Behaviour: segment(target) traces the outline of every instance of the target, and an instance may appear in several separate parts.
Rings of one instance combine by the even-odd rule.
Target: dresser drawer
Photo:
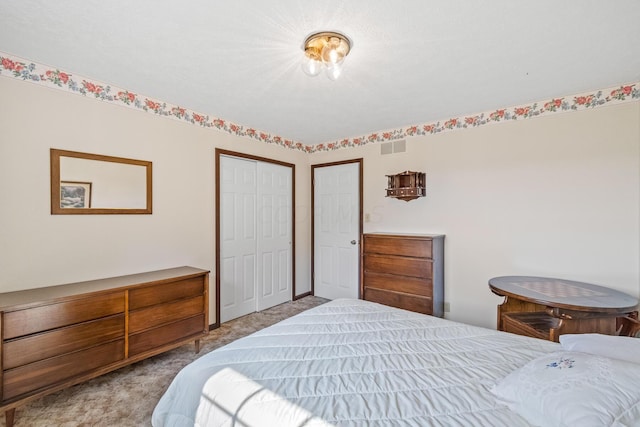
[[[114,316],[88,322],[47,332],[5,342],[2,353],[4,369],[9,369],[37,361],[94,346],[106,341],[111,341],[125,336],[125,325],[124,314]]]
[[[187,279],[163,284],[136,288],[129,291],[129,309],[133,310],[171,301],[203,295],[204,291],[203,277],[197,277],[195,278]]]
[[[390,236],[372,235],[364,235],[364,253],[373,253],[413,257],[420,258],[432,258],[432,240],[428,239],[406,238],[407,237],[399,238]]]
[[[204,314],[200,315],[169,324],[140,333],[129,336],[129,355],[130,357],[159,347],[163,345],[182,340],[191,336],[201,334],[206,328],[204,322]]]
[[[204,296],[197,297],[153,306],[131,312],[129,320],[129,333],[131,334],[172,322],[204,313]]]
[[[418,278],[369,272],[365,271],[364,274],[364,279],[365,287],[417,295],[427,297],[432,297],[433,290],[432,287],[431,279]]]
[[[3,372],[3,400],[8,400],[21,395],[68,380],[76,376],[124,359],[124,339],[121,339],[81,351],[43,360]]]
[[[365,288],[364,295],[365,300],[403,309],[420,313],[432,315],[433,311],[433,303],[432,298],[419,296],[384,290]]]
[[[125,306],[124,292],[118,292],[77,299],[15,311],[8,311],[4,313],[3,324],[3,339],[6,340],[74,324],[101,318],[124,312]]]
[[[432,264],[431,260],[394,256],[378,255],[365,253],[364,258],[364,270],[365,274],[369,272],[374,273],[380,273],[398,275],[422,278],[432,278]]]

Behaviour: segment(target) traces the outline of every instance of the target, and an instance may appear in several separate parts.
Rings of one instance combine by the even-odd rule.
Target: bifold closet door
[[[256,223],[257,177],[256,162],[233,157],[221,156],[220,161],[220,252],[220,313],[221,323],[256,311],[256,252],[257,230]]]
[[[292,294],[292,168],[276,164],[261,162],[257,162],[258,180],[258,192],[257,201],[258,205],[257,226],[258,230],[257,249],[258,258],[257,267],[257,312],[265,309],[291,300]]]
[[[223,322],[291,300],[292,286],[292,169],[281,165],[227,156],[220,156],[220,235],[220,320]]]

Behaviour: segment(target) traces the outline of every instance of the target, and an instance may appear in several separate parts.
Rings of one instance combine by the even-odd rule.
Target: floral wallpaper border
[[[408,137],[421,136],[515,120],[521,120],[555,113],[582,110],[601,106],[640,100],[640,82],[633,83],[576,95],[565,96],[518,106],[498,109],[471,115],[451,118],[431,123],[415,125],[404,128],[393,129],[316,145],[308,145],[255,129],[236,124],[223,119],[196,112],[184,107],[163,102],[130,91],[29,61],[0,51],[0,75],[27,81],[140,110],[161,116],[251,139],[309,153],[333,151],[342,148],[356,147],[368,144],[391,141]]]

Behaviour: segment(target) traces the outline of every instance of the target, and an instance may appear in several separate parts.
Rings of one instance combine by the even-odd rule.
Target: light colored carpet
[[[296,301],[287,303],[225,323],[219,328],[210,332],[209,336],[201,340],[201,351],[196,356],[193,344],[188,344],[165,353],[120,369],[87,382],[53,394],[16,409],[14,427],[43,427],[62,426],[67,427],[110,426],[150,426],[152,410],[178,371],[189,363],[201,356],[219,347],[305,310],[327,302],[325,299],[309,296]],[[0,419],[0,426],[5,427],[5,419],[3,413]]]

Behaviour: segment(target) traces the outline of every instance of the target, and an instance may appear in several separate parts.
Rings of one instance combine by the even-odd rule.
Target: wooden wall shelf
[[[424,197],[426,193],[425,189],[426,175],[422,172],[406,171],[392,175],[386,175],[388,181],[388,185],[386,191],[386,197],[392,197],[407,201],[413,200],[420,197]]]

